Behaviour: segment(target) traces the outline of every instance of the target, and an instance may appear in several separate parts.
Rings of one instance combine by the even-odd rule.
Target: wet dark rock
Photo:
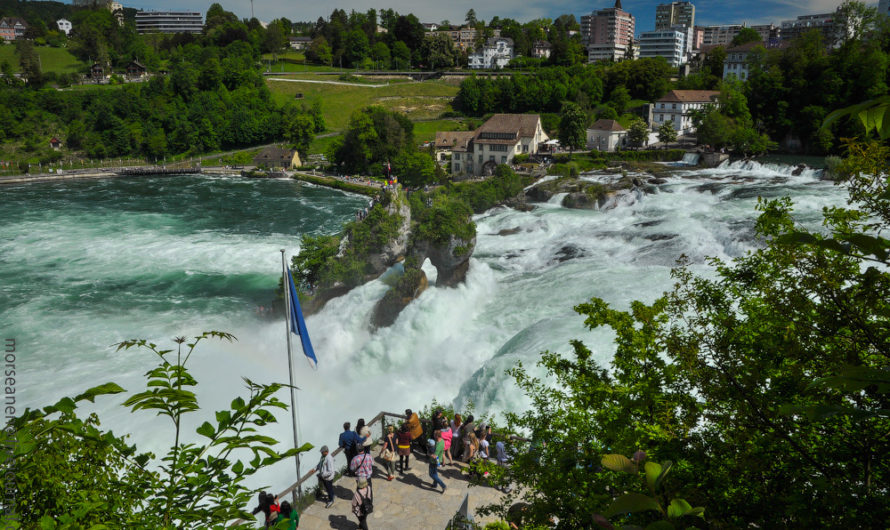
[[[584,252],[580,249],[572,245],[565,245],[555,254],[555,258],[557,262],[563,262],[583,256]]]
[[[515,228],[504,229],[500,230],[496,235],[501,236],[515,235],[521,231],[521,227],[513,227]]]

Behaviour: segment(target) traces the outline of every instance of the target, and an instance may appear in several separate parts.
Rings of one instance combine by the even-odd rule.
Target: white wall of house
[[[514,57],[512,40],[496,37],[489,40],[483,47],[481,51],[468,55],[468,66],[472,69],[500,69],[506,67]]]
[[[713,102],[692,102],[688,103],[672,102],[657,102],[650,105],[651,129],[656,130],[661,127],[664,123],[670,121],[680,135],[695,134],[695,128],[692,122],[690,114],[691,110],[700,109]]]
[[[627,131],[613,131],[607,130],[587,129],[587,148],[593,150],[612,152],[618,147],[623,147],[627,145]]]

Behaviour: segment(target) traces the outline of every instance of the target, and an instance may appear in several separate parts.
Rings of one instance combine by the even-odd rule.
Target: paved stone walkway
[[[469,494],[468,513],[473,514],[478,507],[495,502],[501,498],[501,492],[493,488],[478,486],[468,487],[468,478],[461,474],[461,467],[446,465],[439,469],[439,475],[448,488],[443,494],[440,487],[432,488],[432,481],[428,475],[428,465],[425,459],[417,460],[415,452],[411,457],[410,467],[403,475],[398,473],[393,481],[387,481],[385,469],[380,459],[375,459],[372,485],[374,493],[374,511],[368,519],[368,528],[409,529],[443,529],[460,507],[465,495]],[[329,510],[321,500],[314,503],[300,515],[300,530],[331,529],[345,530],[357,528],[357,520],[351,509],[351,502],[355,486],[355,478],[342,476],[334,485],[336,500]],[[475,517],[476,522],[488,522],[496,519]]]

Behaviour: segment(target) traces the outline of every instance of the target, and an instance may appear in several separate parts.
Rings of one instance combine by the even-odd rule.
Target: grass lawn
[[[318,137],[314,138],[310,145],[309,150],[309,154],[326,154],[329,147],[336,139],[341,137],[343,135],[338,135],[334,136],[320,138]]]
[[[414,123],[414,135],[416,143],[421,143],[434,140],[436,132],[441,131],[463,131],[467,130],[466,124],[463,120],[449,119],[423,121]]]
[[[65,49],[61,48],[41,47],[35,47],[39,57],[42,71],[46,73],[52,72],[59,73],[69,73],[81,71],[85,67],[84,63],[79,61]],[[2,45],[0,48],[0,63],[7,61],[12,66],[14,71],[18,72],[20,69],[18,56],[13,45]]]
[[[337,131],[345,129],[350,116],[355,110],[369,105],[378,104],[392,110],[405,113],[410,119],[415,120],[438,118],[442,113],[452,110],[451,102],[458,91],[457,87],[437,81],[429,81],[414,83],[398,83],[382,88],[276,81],[267,81],[268,86],[279,103],[293,101],[295,94],[302,93],[305,98],[297,101],[312,104],[319,101],[329,131]],[[336,80],[325,76],[319,76],[317,80]]]

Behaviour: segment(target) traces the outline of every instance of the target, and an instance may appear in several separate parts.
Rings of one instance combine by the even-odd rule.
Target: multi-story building
[[[656,130],[667,122],[672,122],[673,127],[681,135],[691,134],[695,133],[695,128],[692,122],[691,115],[692,111],[706,106],[715,104],[720,91],[694,90],[673,90],[650,106],[650,123],[652,130]]]
[[[429,31],[425,33],[425,37],[433,37],[437,35],[446,35],[451,39],[455,47],[464,50],[474,47],[476,41],[479,33],[476,29],[468,27],[452,27],[444,29],[440,26],[438,31]],[[492,32],[493,37],[500,37],[500,29],[493,29]]]
[[[552,46],[549,42],[545,41],[534,41],[532,48],[532,57],[539,58],[549,58],[552,50]]]
[[[28,26],[24,19],[16,17],[5,17],[0,20],[0,38],[1,38],[7,41],[12,41],[23,38]]]
[[[669,29],[674,26],[679,26],[694,27],[695,11],[695,7],[691,2],[685,1],[678,1],[665,4],[660,4],[656,7],[655,30]]]
[[[548,136],[544,133],[539,115],[531,114],[496,114],[475,131],[471,137],[457,137],[452,147],[451,173],[456,178],[472,176],[492,175],[499,164],[510,164],[517,154],[536,154],[541,144],[548,140]]]
[[[476,51],[468,56],[468,66],[472,69],[500,69],[507,66],[514,56],[514,44],[512,39],[504,37],[491,37],[481,49]]]
[[[726,58],[724,62],[723,80],[733,78],[743,81],[747,81],[749,74],[749,56],[753,49],[759,46],[764,46],[763,42],[751,42],[738,46],[732,47],[726,50]]]
[[[693,29],[693,40],[692,44],[693,50],[699,50],[702,48],[704,40],[704,27],[700,26],[695,26]]]
[[[821,31],[823,36],[828,43],[833,43],[836,37],[835,16],[834,12],[825,14],[803,15],[794,20],[781,21],[781,36],[782,40],[792,40],[809,31],[815,29]]]
[[[138,11],[135,18],[137,31],[141,34],[150,33],[201,33],[203,30],[203,18],[201,12],[161,11]]]
[[[664,57],[671,66],[677,67],[687,63],[692,47],[693,28],[682,26],[675,26],[668,29],[645,32],[640,35],[640,58]]]
[[[878,14],[886,16],[890,16],[890,0],[880,0],[878,6]]]
[[[702,46],[728,45],[740,31],[743,25],[723,25],[721,26],[704,26],[703,31]]]
[[[68,20],[63,18],[56,21],[56,26],[57,24],[58,29],[66,35],[69,35],[72,28],[72,23]]]
[[[581,30],[582,40],[588,47],[588,57],[590,62],[607,59],[617,61],[628,57],[634,41],[635,19],[632,14],[622,9],[621,0],[616,0],[614,7],[601,10],[581,17]]]

